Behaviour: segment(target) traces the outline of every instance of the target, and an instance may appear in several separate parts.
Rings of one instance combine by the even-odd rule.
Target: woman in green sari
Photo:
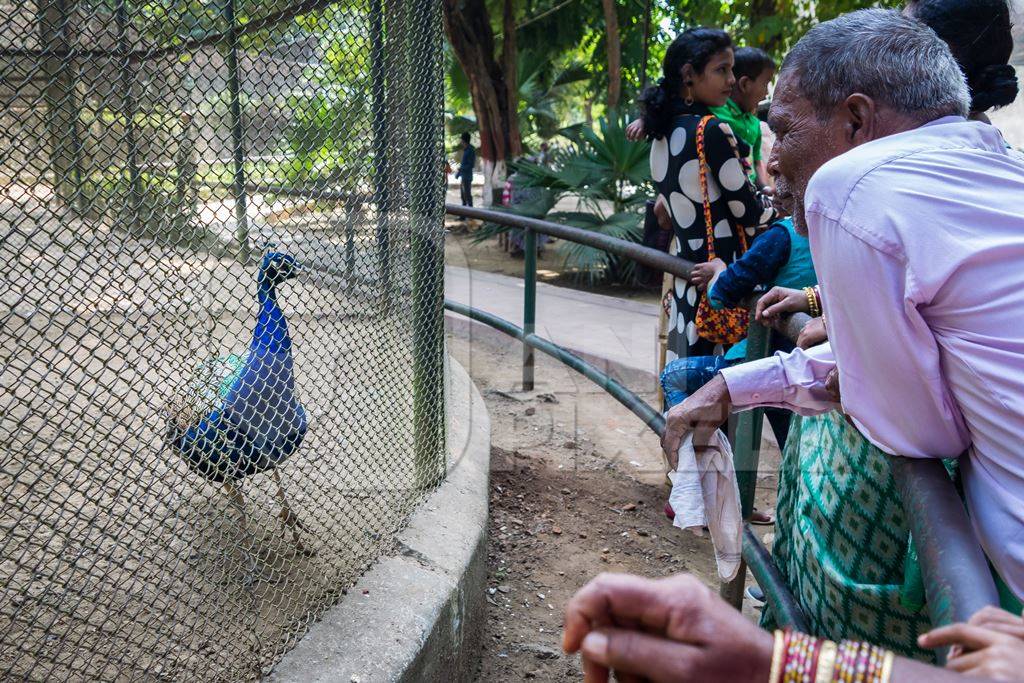
[[[831,638],[868,640],[906,656],[932,662],[934,654],[917,646],[917,636],[931,626],[922,604],[907,604],[906,595],[913,590],[913,577],[904,589],[909,536],[904,510],[890,472],[888,456],[866,440],[838,411],[812,417],[795,416],[780,467],[776,533],[772,556],[808,619],[810,632]],[[762,626],[774,626],[770,610],[765,609]]]

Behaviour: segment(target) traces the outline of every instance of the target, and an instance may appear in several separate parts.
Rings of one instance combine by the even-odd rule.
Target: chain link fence
[[[441,38],[439,3],[425,0],[6,0],[0,13],[0,261],[0,525],[0,678],[7,680],[250,680],[265,674],[376,558],[390,550],[410,511],[444,475]]]

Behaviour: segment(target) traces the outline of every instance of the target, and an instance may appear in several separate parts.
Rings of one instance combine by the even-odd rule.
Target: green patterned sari
[[[776,533],[772,556],[807,617],[812,634],[829,638],[865,640],[924,661],[934,661],[934,654],[916,647],[916,637],[931,625],[924,609],[908,609],[901,601],[909,534],[901,501],[886,460],[888,456],[872,445],[836,411],[816,417],[794,417],[779,474]],[[766,607],[761,624],[770,628],[774,620]]]

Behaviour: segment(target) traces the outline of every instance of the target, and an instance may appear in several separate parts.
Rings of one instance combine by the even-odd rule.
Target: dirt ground
[[[603,571],[626,572],[657,576],[686,571],[717,587],[717,575],[710,541],[672,527],[662,511],[668,495],[657,438],[626,410],[597,387],[544,355],[537,358],[538,387],[532,392],[518,392],[520,345],[491,336],[454,333],[448,339],[450,353],[468,369],[486,401],[492,424],[491,499],[488,553],[488,619],[478,681],[499,683],[529,679],[545,681],[578,679],[581,675],[578,658],[564,656],[559,648],[564,604],[588,579]],[[759,507],[772,508],[776,479],[771,474],[758,478]],[[762,451],[763,471],[773,472],[778,455],[773,443],[765,440]],[[643,396],[654,402],[653,388]],[[744,609],[753,619],[756,613],[748,606]]]

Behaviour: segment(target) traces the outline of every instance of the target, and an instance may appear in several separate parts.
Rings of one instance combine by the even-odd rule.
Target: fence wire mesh
[[[247,680],[264,675],[372,561],[388,550],[412,508],[444,475],[441,53],[439,3],[419,0],[5,0],[0,13],[0,263],[0,525],[0,677],[6,680]]]

